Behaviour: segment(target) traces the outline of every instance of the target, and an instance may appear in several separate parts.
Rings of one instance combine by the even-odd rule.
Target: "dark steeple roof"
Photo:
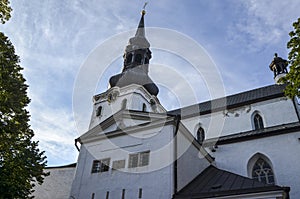
[[[144,21],[144,17],[145,13],[143,9],[142,14],[138,27],[138,28],[135,35],[137,38],[137,36],[144,37],[145,37]]]
[[[124,64],[123,68],[122,73],[116,75],[111,77],[109,81],[111,87],[117,86],[122,87],[132,84],[136,84],[141,85],[152,95],[157,96],[159,90],[158,88],[148,75],[149,61],[151,58],[150,44],[146,38],[145,35],[144,19],[145,11],[143,9],[142,14],[135,36],[129,39],[128,45],[127,45],[123,56],[124,60]]]
[[[284,192],[288,195],[289,189],[288,187],[282,187],[274,185],[262,183],[252,179],[242,176],[223,170],[217,168],[213,166],[210,166],[207,168],[193,180],[181,190],[176,194],[174,195],[173,199],[209,198],[212,198],[224,196],[228,196],[244,194],[257,193],[273,191],[282,191],[283,194]]]

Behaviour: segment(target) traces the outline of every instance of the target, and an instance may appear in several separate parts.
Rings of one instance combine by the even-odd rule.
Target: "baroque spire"
[[[124,60],[122,73],[116,75],[111,77],[109,81],[111,87],[117,86],[122,87],[132,84],[136,84],[141,85],[152,95],[158,96],[157,95],[159,91],[158,88],[151,79],[148,75],[149,67],[149,62],[151,58],[150,44],[146,38],[145,33],[145,28],[144,17],[146,13],[145,8],[146,4],[145,4],[141,13],[141,17],[134,37],[130,38],[128,44],[125,49],[124,55],[123,56]]]

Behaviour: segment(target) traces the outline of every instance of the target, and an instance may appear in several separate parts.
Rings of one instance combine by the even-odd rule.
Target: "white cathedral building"
[[[144,19],[145,11],[143,11],[136,33],[130,40],[125,50],[123,68],[121,73],[113,76],[109,79],[110,88],[106,91],[93,97],[93,111],[88,131],[75,140],[79,150],[79,156],[76,164],[59,167],[47,168],[52,173],[45,180],[44,184],[35,188],[34,196],[39,199],[140,199],[198,199],[202,198],[231,199],[296,199],[300,197],[300,107],[296,99],[290,99],[284,96],[283,90],[285,86],[276,84],[193,105],[176,110],[166,111],[157,98],[159,89],[148,75],[149,63],[151,56],[150,45],[145,36]],[[285,62],[276,56],[270,66],[274,72],[275,80],[287,73]]]

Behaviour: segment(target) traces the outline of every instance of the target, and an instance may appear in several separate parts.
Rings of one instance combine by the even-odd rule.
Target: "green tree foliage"
[[[3,24],[10,19],[11,15],[10,12],[11,14],[12,8],[10,6],[10,1],[8,0],[0,0],[0,20],[2,24]]]
[[[14,47],[7,37],[2,33],[0,31],[0,199],[14,199],[33,198],[29,196],[35,183],[42,183],[44,178],[48,174],[43,171],[46,165],[46,156],[38,148],[38,142],[32,141],[34,134],[29,125],[29,114],[26,107],[30,101],[27,95],[27,86],[21,72],[22,68],[19,64],[19,57],[15,53]]]
[[[291,98],[295,97],[296,96],[300,97],[300,46],[300,19],[299,17],[297,21],[293,23],[294,30],[289,33],[289,34],[291,38],[289,42],[287,44],[287,48],[290,49],[289,55],[288,57],[290,66],[290,70],[285,79],[284,80],[285,83],[287,83],[287,86],[285,90],[285,95]]]

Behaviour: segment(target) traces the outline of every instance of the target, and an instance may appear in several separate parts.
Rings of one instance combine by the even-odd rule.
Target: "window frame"
[[[94,173],[99,173],[108,172],[110,167],[110,158],[106,158],[98,160],[93,160],[91,173],[93,174]]]
[[[126,168],[125,167],[126,163],[125,159],[121,159],[123,160],[114,160],[112,164],[112,170],[117,170]]]
[[[251,172],[252,179],[268,184],[275,184],[275,179],[273,170],[271,166],[272,165],[269,165],[267,161],[260,157],[260,158],[257,159],[252,168],[252,174]]]
[[[264,124],[262,116],[258,113],[255,113],[253,116],[254,131],[255,130],[260,130],[264,129]]]
[[[262,113],[260,111],[256,110],[252,112],[251,117],[252,130],[257,131],[263,130],[265,127],[265,120]]]
[[[258,152],[259,153],[254,154],[248,161],[247,167],[248,175],[251,178],[255,180],[259,181],[263,183],[276,184],[276,176],[273,165],[271,161],[267,156],[263,154]],[[270,174],[266,175],[268,176],[266,182],[264,181],[262,181],[253,175],[254,170],[255,168],[257,169],[259,168],[255,165],[261,160],[264,162],[265,166],[265,168],[271,170],[271,173],[270,171],[266,172]],[[265,172],[262,169],[261,174]],[[273,177],[272,178],[270,181],[269,177]]]
[[[128,168],[134,168],[148,166],[150,162],[150,151],[144,151],[142,152],[130,154],[129,155]]]

